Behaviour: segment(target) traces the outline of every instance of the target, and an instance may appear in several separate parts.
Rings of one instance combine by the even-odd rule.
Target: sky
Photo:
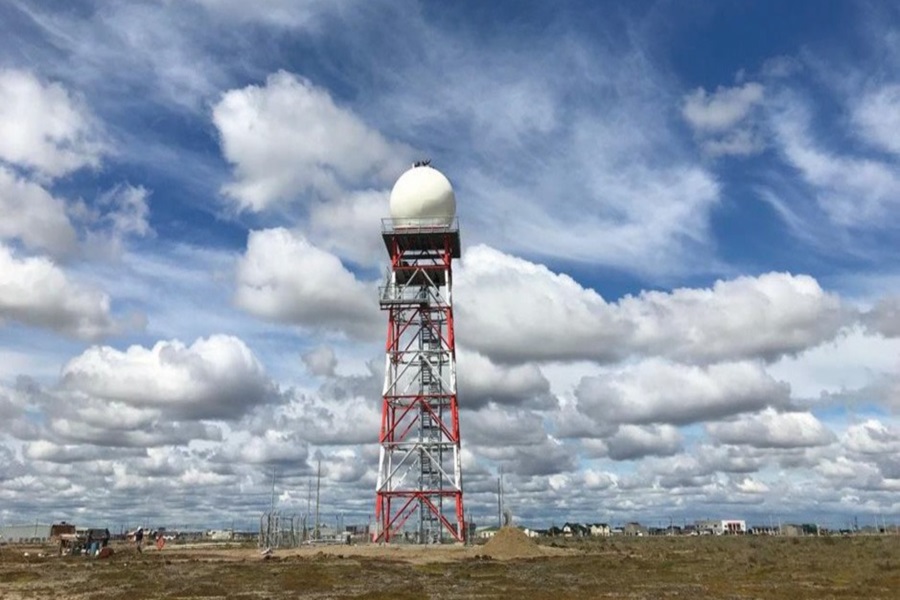
[[[0,5],[0,524],[61,520],[101,525],[254,526],[273,500],[286,515],[307,512],[311,481],[321,463],[323,519],[364,524],[374,510],[386,314],[378,310],[377,288],[388,262],[379,233],[393,183],[415,160],[429,159],[455,186],[463,249],[454,274],[465,509],[479,525],[496,522],[496,480],[502,473],[507,506],[519,523],[542,527],[567,521],[660,524],[704,518],[742,518],[753,524],[814,521],[834,527],[900,520],[900,72],[900,8],[888,1],[431,2],[408,0],[150,0],[125,3],[10,0]]]

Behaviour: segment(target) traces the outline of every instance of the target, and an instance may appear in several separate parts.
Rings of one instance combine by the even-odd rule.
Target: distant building
[[[36,543],[45,543],[49,541],[51,536],[51,525],[47,524],[42,524],[35,523],[24,525],[10,525],[0,526],[0,540],[5,544]]]
[[[648,534],[648,528],[644,526],[637,522],[630,522],[625,525],[623,529],[623,534],[630,536],[644,536]]]
[[[359,525],[347,525],[344,531],[354,536],[363,537],[370,537],[371,533],[369,528],[369,524],[361,524]]]
[[[171,532],[167,532],[167,536],[174,534],[174,539],[182,543],[190,543],[201,542],[206,539],[206,531],[191,531],[181,530],[183,531]],[[173,541],[166,537],[167,541]]]
[[[565,537],[582,537],[590,535],[590,529],[582,524],[576,523],[565,523],[562,529],[562,535]]]
[[[252,531],[233,531],[233,541],[238,542],[251,542],[257,539],[258,535],[258,532]]]
[[[234,536],[234,532],[228,528],[224,530],[209,530],[206,535],[208,539],[215,541],[228,541],[232,540]]]
[[[748,528],[748,533],[755,535],[779,535],[779,530],[778,526],[772,525],[759,525]]]
[[[743,534],[747,533],[746,521],[732,519],[730,520],[709,520],[698,523],[697,527],[701,532],[708,531],[715,535],[724,535]]]
[[[595,523],[589,525],[590,535],[595,536],[607,537],[611,535],[611,530],[609,525],[605,523]]]
[[[51,539],[55,538],[57,539],[63,535],[76,535],[77,533],[75,525],[63,522],[51,525],[50,534]]]

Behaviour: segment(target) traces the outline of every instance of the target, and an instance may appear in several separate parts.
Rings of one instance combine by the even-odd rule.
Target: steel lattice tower
[[[417,542],[435,543],[446,539],[446,533],[455,541],[464,541],[465,537],[452,299],[452,259],[460,257],[459,223],[455,218],[449,221],[418,219],[414,221],[389,219],[383,221],[383,237],[391,262],[385,284],[380,290],[380,305],[389,315],[388,323],[378,479],[377,478],[374,542],[390,542],[414,513],[418,516]]]

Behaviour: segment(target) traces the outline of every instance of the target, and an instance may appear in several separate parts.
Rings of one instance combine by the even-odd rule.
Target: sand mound
[[[501,558],[507,558],[541,556],[542,552],[536,543],[519,529],[512,527],[503,527],[484,545],[484,552],[492,557]]]

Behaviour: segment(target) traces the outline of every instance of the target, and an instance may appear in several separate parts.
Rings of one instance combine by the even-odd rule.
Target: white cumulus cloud
[[[648,426],[628,425],[618,426],[617,432],[605,441],[608,457],[614,460],[633,460],[642,458],[646,456],[670,456],[681,450],[683,439],[677,428],[670,425],[652,425]]]
[[[548,438],[540,415],[534,411],[494,406],[490,406],[475,410],[465,410],[460,418],[462,433],[467,443],[479,447],[505,448],[513,446],[537,446],[546,442]]]
[[[281,228],[250,232],[246,253],[238,262],[235,300],[237,305],[251,313],[270,320],[295,324],[310,328],[342,331],[354,337],[366,337],[381,329],[383,322],[378,313],[376,287],[362,282],[342,264],[339,258],[311,244],[303,235]]]
[[[409,162],[410,151],[406,147],[389,141],[350,110],[335,103],[328,91],[303,78],[281,71],[269,76],[264,86],[253,85],[227,92],[213,108],[213,121],[218,129],[224,156],[234,167],[235,180],[224,188],[225,194],[234,199],[240,208],[256,211],[267,209],[280,202],[295,200],[302,192],[313,191],[333,197],[348,186],[358,186],[373,182],[385,183]]]
[[[770,491],[770,487],[763,482],[749,477],[746,477],[740,481],[737,485],[738,490],[743,493],[750,494],[763,494]]]
[[[388,259],[385,247],[381,235],[381,220],[389,215],[389,192],[385,190],[364,190],[344,193],[338,198],[314,202],[310,207],[309,221],[306,228],[312,240],[325,249],[334,252],[339,256],[365,266],[385,264]]]
[[[897,455],[900,451],[900,427],[886,425],[877,419],[869,419],[862,423],[851,425],[841,437],[842,444],[849,450],[856,453],[866,455]]]
[[[724,359],[759,357],[770,360],[815,346],[834,337],[854,316],[837,295],[824,291],[813,277],[786,273],[767,273],[755,277],[745,276],[715,282],[711,288],[681,288],[668,292],[642,292],[639,296],[623,298],[618,304],[619,311],[634,325],[633,344],[649,354],[661,354],[685,361],[713,362]]]
[[[688,424],[758,410],[768,406],[779,406],[787,404],[790,392],[789,387],[772,379],[759,364],[754,362],[722,363],[703,367],[672,363],[656,359],[650,359],[639,363],[611,370],[604,375],[583,378],[575,393],[579,411],[599,423],[616,423],[647,424],[655,423]]]
[[[512,365],[498,365],[483,355],[462,349],[458,354],[459,387],[461,391],[461,403],[467,407],[474,408],[481,407],[490,402],[501,405],[516,406],[527,406],[531,408],[548,409],[555,408],[557,404],[556,399],[550,393],[550,384],[536,364]]]
[[[304,463],[308,456],[308,446],[297,434],[289,431],[280,431],[269,429],[262,432],[251,434],[245,431],[239,431],[227,438],[226,442],[218,455],[213,458],[214,461],[222,460],[229,462],[236,462],[253,464],[276,463]]]
[[[566,275],[555,273],[545,267],[482,245],[468,249],[457,272],[455,293],[460,341],[497,361],[511,361],[587,359],[612,363],[632,355],[665,356],[679,361],[707,363],[754,358],[773,360],[832,339],[854,316],[837,295],[825,292],[813,277],[776,273],[716,281],[711,288],[681,288],[668,292],[646,292],[611,303]]]
[[[65,201],[55,197],[38,184],[21,178],[9,169],[0,164],[0,240],[18,240],[27,248],[33,250],[44,250],[56,256],[62,256],[74,250],[77,244],[77,235],[67,214]]]
[[[879,299],[872,308],[863,315],[863,321],[867,329],[873,333],[880,334],[886,337],[900,337],[900,296],[890,296]]]
[[[152,408],[176,417],[194,419],[236,418],[254,406],[266,402],[274,390],[261,364],[250,349],[238,338],[223,334],[199,339],[189,346],[177,340],[157,342],[153,347],[132,346],[123,351],[107,346],[92,347],[66,364],[62,371],[62,383],[67,390],[80,392],[96,398],[142,408]]]
[[[77,338],[90,340],[100,338],[122,330],[124,324],[117,321],[111,315],[109,296],[100,291],[72,280],[50,259],[41,257],[18,258],[8,247],[0,245],[0,320],[13,320],[32,326],[46,328]]]
[[[334,376],[337,364],[337,360],[333,348],[326,346],[320,346],[302,355],[302,360],[308,370],[312,375],[329,377]]]
[[[548,268],[479,244],[467,250],[455,274],[454,297],[458,313],[459,341],[488,356],[503,361],[524,361],[538,359],[561,360],[585,357],[612,361],[620,351],[617,345],[603,342],[622,340],[627,334],[627,325],[616,321],[611,308],[603,298],[593,290],[585,288],[569,276],[552,272]]]
[[[763,448],[790,448],[820,446],[829,444],[836,439],[835,435],[810,412],[781,412],[773,408],[768,408],[758,413],[727,422],[710,423],[706,427],[711,436],[722,443],[731,444],[741,444]]]
[[[20,70],[0,69],[0,159],[32,170],[41,177],[54,178],[86,166],[97,167],[106,149],[97,123],[83,104],[58,83],[43,82],[30,72]]]

